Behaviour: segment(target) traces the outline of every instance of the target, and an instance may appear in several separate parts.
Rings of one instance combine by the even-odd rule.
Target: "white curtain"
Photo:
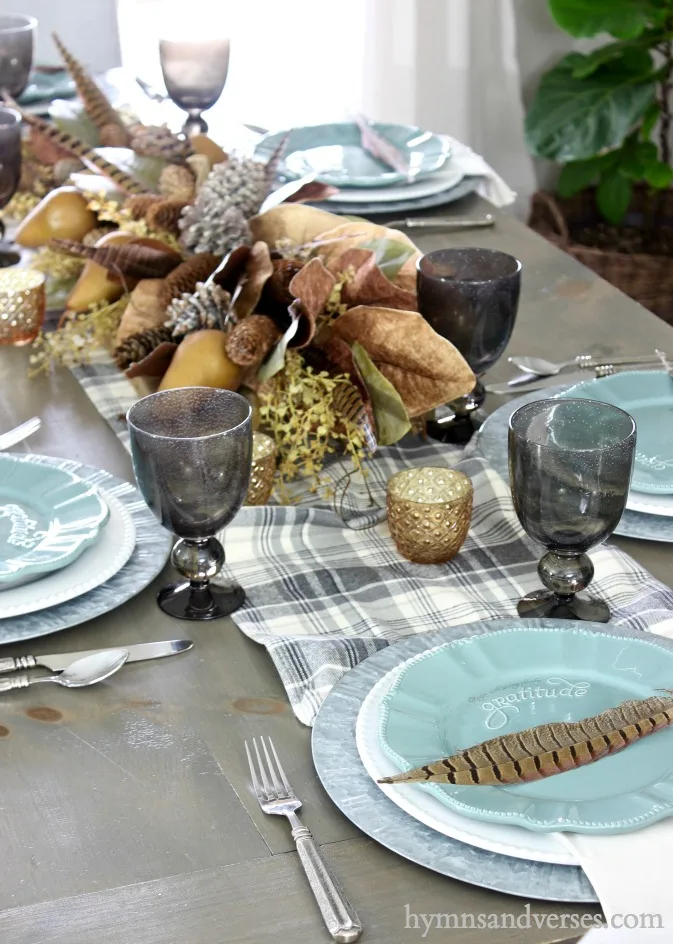
[[[337,4],[323,0],[237,0],[118,0],[122,61],[131,71],[161,85],[156,49],[158,36],[168,22],[184,22],[185,29],[201,28],[205,36],[221,30],[232,36],[231,69],[225,92],[208,120],[214,128],[216,121],[242,121],[274,129],[295,125],[345,119],[358,110],[380,120],[412,123],[456,137],[483,155],[519,195],[522,203],[534,188],[533,168],[523,143],[521,84],[516,52],[516,31],[512,0],[339,0]]]

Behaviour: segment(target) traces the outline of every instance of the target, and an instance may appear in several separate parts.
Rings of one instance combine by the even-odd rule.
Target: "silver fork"
[[[11,447],[39,430],[41,426],[41,420],[37,416],[0,435],[0,451]]]
[[[252,743],[257,765],[253,761],[247,740],[245,746],[253,787],[263,813],[285,816],[289,820],[297,851],[326,925],[334,940],[345,943],[358,941],[362,932],[362,926],[356,914],[324,860],[308,828],[303,825],[295,813],[302,805],[288,781],[271,738],[260,737],[264,760],[254,737]]]

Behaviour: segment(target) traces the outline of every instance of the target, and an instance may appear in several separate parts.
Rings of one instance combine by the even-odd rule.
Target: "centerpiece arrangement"
[[[59,41],[59,47],[77,86],[83,112],[68,111],[50,121],[23,113],[31,134],[25,144],[21,185],[6,213],[21,218],[15,242],[37,251],[31,264],[44,270],[65,299],[58,329],[34,340],[31,370],[49,369],[54,362],[75,367],[106,349],[119,370],[151,387],[210,386],[240,391],[252,401],[256,424],[276,440],[281,478],[318,474],[329,452],[350,453],[358,467],[362,456],[407,434],[413,419],[472,389],[475,375],[454,346],[435,332],[417,311],[415,264],[420,252],[404,233],[356,218],[346,219],[307,205],[304,201],[324,196],[327,187],[306,179],[273,191],[280,151],[267,164],[226,152],[203,133],[187,139],[162,126],[146,126],[114,109],[102,91]]]

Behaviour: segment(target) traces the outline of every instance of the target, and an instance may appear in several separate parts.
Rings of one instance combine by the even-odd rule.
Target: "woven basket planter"
[[[582,191],[569,199],[560,199],[545,191],[539,191],[533,195],[528,225],[533,229],[670,324],[673,324],[673,256],[630,253],[600,248],[591,248],[573,241],[573,232],[580,228],[594,226],[602,221],[595,202],[595,189]],[[628,221],[630,225],[642,225],[645,216],[646,194],[642,191],[636,191],[629,213]],[[666,191],[661,197],[660,211],[668,226],[673,218],[673,191]]]

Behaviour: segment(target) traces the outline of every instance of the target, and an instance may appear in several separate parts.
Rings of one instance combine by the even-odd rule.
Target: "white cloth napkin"
[[[572,833],[556,833],[557,838],[573,852],[596,891],[610,930],[610,941],[624,940],[636,943],[642,941],[673,941],[673,893],[671,887],[671,863],[673,859],[673,819],[667,819],[640,830],[624,834],[601,836]],[[629,926],[633,916],[661,916],[661,930],[656,930],[658,921],[654,920],[642,927]],[[596,944],[602,944],[602,930],[595,933]]]
[[[476,176],[482,178],[477,188],[477,194],[498,207],[510,206],[516,200],[516,194],[486,161],[483,157],[475,152],[465,144],[447,135],[441,137],[451,144],[451,165],[462,170],[466,176]]]

